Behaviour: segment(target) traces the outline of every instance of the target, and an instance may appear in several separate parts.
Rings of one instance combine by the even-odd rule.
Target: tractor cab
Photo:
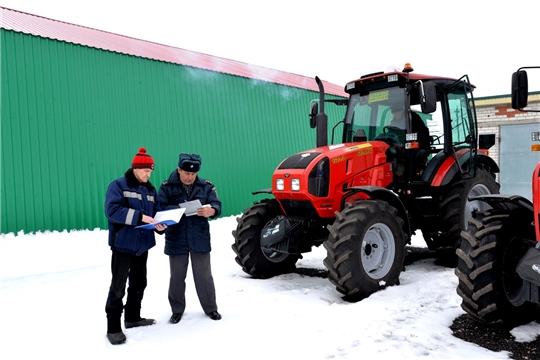
[[[345,90],[350,96],[343,129],[343,142],[372,141],[383,141],[390,146],[386,156],[393,161],[394,176],[396,181],[413,180],[421,180],[431,182],[440,163],[450,155],[460,163],[459,169],[463,179],[474,176],[477,141],[477,128],[472,93],[473,87],[466,76],[458,80],[433,76],[414,74],[411,65],[407,63],[402,72],[378,73],[367,75],[346,85]],[[468,152],[466,158],[458,160],[464,151]],[[440,151],[447,155],[436,156]],[[430,160],[434,160],[433,165],[429,166]]]

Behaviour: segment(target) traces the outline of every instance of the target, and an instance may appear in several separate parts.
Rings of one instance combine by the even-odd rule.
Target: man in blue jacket
[[[172,313],[170,321],[173,325],[179,322],[185,309],[185,281],[190,257],[192,264],[192,271],[197,294],[204,312],[213,320],[220,320],[221,316],[217,310],[215,288],[211,270],[210,254],[211,248],[209,218],[217,218],[221,213],[221,204],[214,186],[211,182],[197,176],[201,166],[202,160],[199,155],[182,153],[179,157],[178,168],[173,171],[168,180],[162,183],[158,193],[160,202],[164,209],[178,208],[181,203],[194,200],[199,200],[202,206],[194,215],[182,217],[179,223],[169,226],[165,232],[165,254],[169,255],[170,269],[171,274],[168,295]]]
[[[109,245],[112,251],[111,268],[112,278],[105,309],[107,314],[107,337],[111,344],[115,345],[124,343],[127,339],[121,328],[121,317],[123,310],[123,298],[125,294],[126,283],[129,278],[129,285],[125,307],[125,313],[124,324],[126,328],[151,325],[155,323],[155,319],[145,319],[140,316],[141,303],[147,283],[147,274],[146,267],[148,255],[148,250],[156,244],[153,230],[141,229],[136,226],[158,222],[153,218],[160,208],[155,187],[150,183],[149,179],[154,168],[154,162],[151,156],[146,153],[146,148],[141,148],[133,160],[131,168],[125,172],[124,177],[114,180],[109,186],[106,194],[105,205],[105,212],[108,220],[109,234]],[[154,229],[161,233],[166,229],[166,225],[158,224]]]

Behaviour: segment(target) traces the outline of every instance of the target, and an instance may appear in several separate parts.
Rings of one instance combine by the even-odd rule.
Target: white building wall
[[[540,130],[540,112],[522,112],[511,108],[511,96],[502,96],[500,97],[481,98],[475,100],[475,104],[477,116],[479,134],[495,134],[495,144],[490,150],[490,156],[494,159],[497,164],[500,164],[500,145],[501,141],[519,141],[519,139],[501,139],[500,132],[500,127],[506,125],[533,124],[539,124],[539,132]],[[540,110],[540,94],[529,96],[529,106],[525,109]],[[531,135],[524,134],[526,137]]]

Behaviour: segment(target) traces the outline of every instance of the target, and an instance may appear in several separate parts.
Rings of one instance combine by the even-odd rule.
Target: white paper
[[[185,208],[185,215],[187,216],[191,216],[196,215],[196,211],[203,206],[199,200],[197,200],[199,199],[191,201],[178,204],[181,208]]]
[[[183,213],[184,215],[185,209],[179,208],[177,209],[173,209],[157,212],[155,216],[154,215],[154,219],[160,222],[168,220],[172,220],[177,224],[180,220]]]

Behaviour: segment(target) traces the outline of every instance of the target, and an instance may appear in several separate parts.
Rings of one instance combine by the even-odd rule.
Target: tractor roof
[[[349,93],[357,93],[360,89],[368,91],[374,89],[386,88],[396,85],[405,83],[408,75],[409,81],[414,82],[419,80],[424,81],[434,81],[438,85],[443,87],[447,85],[452,84],[459,79],[449,77],[437,76],[416,73],[412,72],[395,71],[391,72],[379,72],[365,75],[355,80],[348,83],[345,87],[345,91]],[[471,84],[473,89],[475,86]]]

